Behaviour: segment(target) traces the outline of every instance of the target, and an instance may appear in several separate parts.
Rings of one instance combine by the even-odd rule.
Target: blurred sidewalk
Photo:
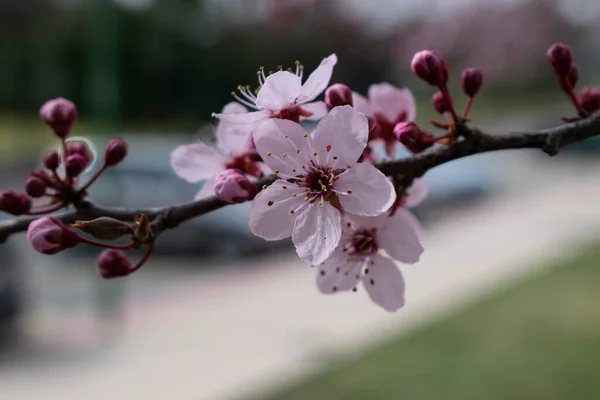
[[[407,283],[406,307],[395,314],[385,313],[369,301],[364,291],[328,296],[319,294],[314,284],[314,271],[290,255],[281,255],[218,273],[191,273],[189,268],[174,268],[172,273],[164,270],[169,264],[161,260],[163,269],[151,265],[129,280],[127,308],[117,340],[99,346],[97,351],[68,360],[44,363],[16,359],[0,366],[0,397],[23,399],[87,399],[222,399],[243,398],[276,388],[327,366],[343,357],[350,357],[376,342],[412,329],[546,266],[548,261],[576,252],[578,243],[600,237],[600,211],[597,207],[600,191],[594,165],[587,168],[561,159],[513,163],[511,153],[497,159],[506,164],[505,172],[509,182],[502,192],[485,202],[466,210],[459,210],[428,229],[423,260],[415,266],[401,266]],[[75,325],[71,331],[65,333],[64,342],[77,339],[78,329]],[[545,171],[542,178],[536,167]]]

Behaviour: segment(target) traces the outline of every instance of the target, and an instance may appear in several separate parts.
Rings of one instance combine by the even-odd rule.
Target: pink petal
[[[364,286],[372,301],[384,308],[386,310],[391,312],[396,311],[404,305],[405,282],[401,272],[393,261],[378,254],[373,257],[373,264],[369,266],[369,273],[364,275],[362,279]]]
[[[171,164],[172,168],[177,175],[189,182],[194,183],[214,177],[219,173],[224,170],[226,159],[215,147],[209,146],[201,142],[197,142],[192,144],[180,146],[174,149],[171,154]]]
[[[228,103],[224,106],[222,110],[222,114],[241,114],[248,113],[248,111],[246,107],[239,103],[235,101],[233,101]]]
[[[424,240],[423,239],[423,227],[421,223],[412,212],[405,208],[400,208],[396,210],[395,214],[399,213],[404,214],[403,217],[406,223],[410,224],[412,228],[416,233],[420,241]]]
[[[351,166],[352,168],[341,174],[339,178],[334,184],[334,190],[341,192],[338,196],[341,204],[346,212],[357,215],[366,216],[376,216],[385,212],[389,209],[396,199],[396,193],[392,183],[378,170],[372,164],[366,163],[359,163]]]
[[[369,101],[373,112],[382,114],[389,122],[396,122],[397,117],[402,113],[405,112],[407,116],[407,121],[413,121],[416,116],[416,106],[414,97],[409,89],[400,89],[388,83],[384,83],[374,84],[369,87]]]
[[[218,146],[230,155],[237,155],[245,152],[248,139],[258,124],[234,124],[230,122],[222,121],[217,126],[215,134]]]
[[[292,239],[299,257],[305,262],[311,265],[318,265],[324,262],[333,252],[340,242],[341,234],[341,219],[340,212],[326,201],[321,207],[315,203],[307,207],[296,219],[292,235]]]
[[[310,134],[314,151],[317,153],[317,159],[321,166],[334,168],[338,167],[343,168],[348,164],[352,164],[356,162],[366,146],[368,138],[368,122],[366,117],[355,110],[350,105],[335,107],[318,124],[314,132]]]
[[[347,223],[351,223],[351,229],[377,229],[387,223],[389,217],[387,213],[384,213],[378,216],[361,216],[350,214],[345,214],[342,222],[347,224],[343,227],[348,227]]]
[[[258,126],[253,135],[254,143],[258,152],[267,166],[281,176],[292,177],[302,174],[304,170],[302,166],[308,166],[310,153],[308,149],[309,143],[308,137],[303,137],[306,133],[303,127],[299,124],[289,120],[273,119],[269,119]]]
[[[278,71],[271,75],[267,76],[265,82],[258,93],[256,103],[259,109],[275,111],[283,109],[293,104],[300,93],[301,89],[301,79],[296,75],[288,71]]]
[[[302,109],[313,113],[313,115],[306,117],[301,117],[301,120],[319,120],[324,117],[328,113],[328,109],[323,101],[318,101],[316,102],[308,103],[301,106]]]
[[[204,182],[202,187],[195,197],[194,200],[201,200],[215,195],[215,193],[213,189],[214,178],[210,178],[205,181]]]
[[[413,207],[419,205],[427,196],[429,187],[425,180],[420,178],[418,178],[413,181],[412,185],[408,188],[406,198],[404,205],[406,207]]]
[[[256,111],[253,112],[233,114],[217,113],[213,113],[212,116],[218,119],[223,122],[228,122],[236,124],[250,124],[259,122],[266,119],[270,118],[271,114],[269,111]]]
[[[333,69],[337,62],[337,56],[333,54],[323,60],[320,64],[311,74],[302,86],[297,102],[300,105],[313,100],[327,88],[333,72]]]
[[[385,250],[390,256],[396,260],[406,263],[412,264],[417,262],[423,252],[423,248],[420,242],[421,230],[420,224],[410,212],[404,209],[399,209],[393,216],[388,218],[387,223],[380,228],[377,233],[377,240],[381,248]]]
[[[363,96],[355,92],[353,92],[353,106],[355,110],[367,116],[373,116],[373,113],[369,104],[368,100]]]
[[[303,204],[305,199],[301,196],[292,197],[292,193],[296,192],[292,190],[292,186],[289,182],[282,180],[277,180],[271,185],[259,193],[254,199],[249,212],[249,225],[251,232],[255,235],[268,240],[280,240],[291,236],[297,214],[291,214],[289,210],[295,210]]]
[[[316,279],[317,286],[322,293],[334,293],[338,291],[345,291],[353,289],[359,281],[362,267],[365,261],[354,258],[350,259],[347,254],[338,247],[333,253],[319,268]]]

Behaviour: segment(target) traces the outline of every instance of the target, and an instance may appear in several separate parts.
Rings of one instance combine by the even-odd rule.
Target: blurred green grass
[[[460,313],[414,333],[409,337],[399,339],[367,352],[355,360],[273,396],[267,400],[374,399],[464,400],[527,399],[600,399],[600,381],[597,376],[600,369],[600,244],[584,249],[576,258],[556,265],[541,276],[533,278],[479,303]]]

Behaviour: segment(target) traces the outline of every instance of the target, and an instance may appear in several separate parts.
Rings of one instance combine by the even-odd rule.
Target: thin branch
[[[421,176],[431,169],[447,162],[472,155],[491,151],[526,148],[537,148],[552,156],[556,155],[562,147],[600,134],[600,113],[582,120],[553,128],[529,132],[519,132],[502,135],[490,135],[463,125],[458,127],[458,133],[461,139],[449,146],[440,146],[407,158],[376,164],[377,168],[387,175],[402,178],[402,182],[409,182],[413,179]],[[105,207],[85,202],[76,210],[57,215],[64,223],[72,223],[78,220],[89,220],[105,216],[128,222],[132,222],[135,216],[145,212],[152,221],[149,243],[153,241],[165,230],[174,228],[184,222],[228,205],[214,196],[205,199],[168,207],[145,209],[133,209]],[[0,243],[6,240],[10,235],[27,230],[29,224],[37,217],[23,217],[0,222]],[[273,175],[264,178],[257,182],[257,186],[270,185],[278,178]]]

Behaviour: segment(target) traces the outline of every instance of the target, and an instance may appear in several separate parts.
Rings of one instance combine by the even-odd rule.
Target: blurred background
[[[131,278],[106,282],[96,275],[94,248],[79,248],[48,258],[30,250],[21,234],[0,246],[0,398],[39,399],[412,399],[599,398],[600,336],[600,213],[595,206],[600,199],[597,174],[599,141],[589,140],[569,148],[553,159],[534,150],[481,155],[449,163],[427,173],[431,196],[415,211],[426,227],[425,253],[419,265],[401,267],[407,283],[407,305],[396,314],[386,314],[368,301],[364,292],[331,297],[318,294],[312,270],[298,261],[288,242],[266,242],[252,236],[247,227],[248,204],[236,205],[202,217],[163,235],[149,263]],[[424,126],[435,114],[430,104],[431,88],[413,76],[408,65],[416,50],[431,49],[444,56],[450,65],[452,88],[460,109],[464,102],[458,86],[462,67],[480,67],[485,85],[470,114],[475,125],[495,134],[558,125],[560,116],[574,114],[557,86],[544,52],[556,40],[572,45],[580,71],[580,87],[600,84],[599,2],[592,0],[171,0],[0,0],[0,188],[17,190],[56,140],[36,116],[40,105],[49,98],[63,96],[77,103],[81,116],[74,133],[93,141],[100,152],[110,137],[121,136],[130,143],[130,155],[121,166],[107,172],[93,187],[90,198],[100,204],[133,207],[165,206],[190,200],[200,188],[177,178],[168,166],[171,149],[199,138],[211,140],[210,115],[231,100],[230,93],[240,84],[255,84],[256,71],[262,64],[268,70],[300,60],[309,72],[332,52],[340,58],[331,83],[342,82],[365,95],[370,84],[385,81],[413,90],[418,102],[417,121]]]

